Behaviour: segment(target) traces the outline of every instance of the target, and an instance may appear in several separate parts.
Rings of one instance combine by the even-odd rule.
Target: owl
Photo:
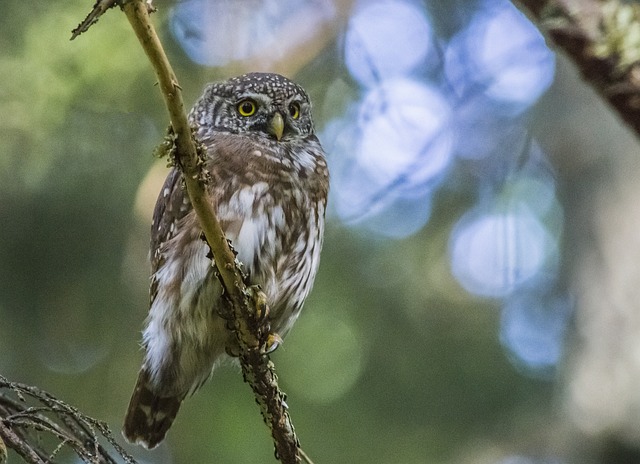
[[[207,189],[221,225],[252,285],[259,285],[266,296],[270,309],[268,317],[272,333],[283,336],[291,329],[314,282],[323,241],[324,220],[329,184],[328,170],[324,152],[315,134],[309,97],[303,88],[281,75],[268,73],[250,73],[208,86],[189,114],[190,123],[197,129],[196,136],[207,150],[204,167],[210,175]],[[129,441],[152,449],[163,440],[184,399],[196,391],[210,376],[214,368],[238,347],[235,338],[226,328],[220,313],[228,313],[228,303],[222,293],[208,245],[202,238],[202,232],[177,168],[173,168],[166,179],[155,206],[151,234],[151,261],[150,308],[143,334],[144,359],[125,418],[123,434]]]

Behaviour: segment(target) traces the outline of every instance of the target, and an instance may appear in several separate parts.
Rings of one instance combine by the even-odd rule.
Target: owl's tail
[[[153,449],[162,441],[173,422],[180,407],[183,397],[160,397],[153,391],[148,371],[143,367],[139,374],[127,411],[122,432],[126,440],[132,443],[141,445],[148,449]]]

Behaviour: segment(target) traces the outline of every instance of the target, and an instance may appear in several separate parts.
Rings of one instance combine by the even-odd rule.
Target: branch
[[[239,357],[245,381],[250,384],[265,421],[270,428],[274,442],[276,458],[284,463],[299,464],[303,456],[310,462],[301,450],[286,406],[284,393],[279,389],[273,363],[268,358],[269,330],[264,318],[268,310],[264,295],[260,290],[254,287],[247,287],[233,252],[230,248],[216,215],[206,188],[206,174],[201,170],[206,150],[194,138],[186,114],[179,84],[149,17],[151,9],[150,1],[136,0],[118,0],[138,38],[154,69],[170,118],[175,148],[175,163],[181,169],[188,194],[204,234],[213,254],[221,282],[232,307],[231,328],[239,342],[240,350]],[[98,1],[92,14],[102,2]],[[94,22],[90,14],[87,19]]]
[[[70,40],[73,40],[82,33],[87,31],[89,27],[90,27],[98,21],[99,17],[103,14],[109,9],[119,4],[120,0],[96,0],[94,6],[91,11],[79,25],[72,31],[72,35]]]
[[[135,464],[135,460],[116,442],[106,424],[81,413],[75,408],[65,403],[46,392],[34,387],[12,382],[0,375],[0,463],[6,462],[6,451],[3,445],[14,450],[26,462],[33,464],[51,463],[59,451],[65,446],[71,448],[83,461],[98,464],[115,464],[118,460],[110,455],[99,442],[99,436],[104,437],[126,464]],[[50,451],[46,451],[39,432],[45,432],[54,437],[58,444]]]
[[[564,51],[576,64],[583,76],[635,131],[640,137],[640,5],[627,4],[614,0],[516,0],[530,15],[542,31],[556,46]]]

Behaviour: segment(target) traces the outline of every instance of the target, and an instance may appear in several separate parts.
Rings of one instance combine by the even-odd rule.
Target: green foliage
[[[3,124],[0,130],[0,176],[3,185],[25,186],[35,190],[41,185],[56,164],[62,162],[71,172],[84,164],[77,156],[87,156],[86,150],[71,150],[59,142],[83,135],[92,143],[100,143],[100,136],[120,129],[104,120],[104,127],[86,134],[73,124],[78,116],[84,120],[90,115],[98,120],[101,115],[116,112],[129,112],[136,108],[132,85],[147,67],[134,36],[130,33],[128,23],[115,15],[106,15],[104,20],[80,41],[70,43],[64,32],[77,20],[78,12],[86,1],[48,3],[46,8],[31,10],[32,15],[24,17],[19,31],[14,28],[1,29],[1,42],[14,43],[0,52],[0,79],[3,83],[0,99],[0,110],[3,115]]]

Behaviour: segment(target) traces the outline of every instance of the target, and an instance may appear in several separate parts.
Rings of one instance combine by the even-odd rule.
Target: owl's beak
[[[272,117],[269,124],[269,132],[276,137],[278,141],[281,139],[284,131],[284,121],[283,117],[280,112],[276,112]]]

